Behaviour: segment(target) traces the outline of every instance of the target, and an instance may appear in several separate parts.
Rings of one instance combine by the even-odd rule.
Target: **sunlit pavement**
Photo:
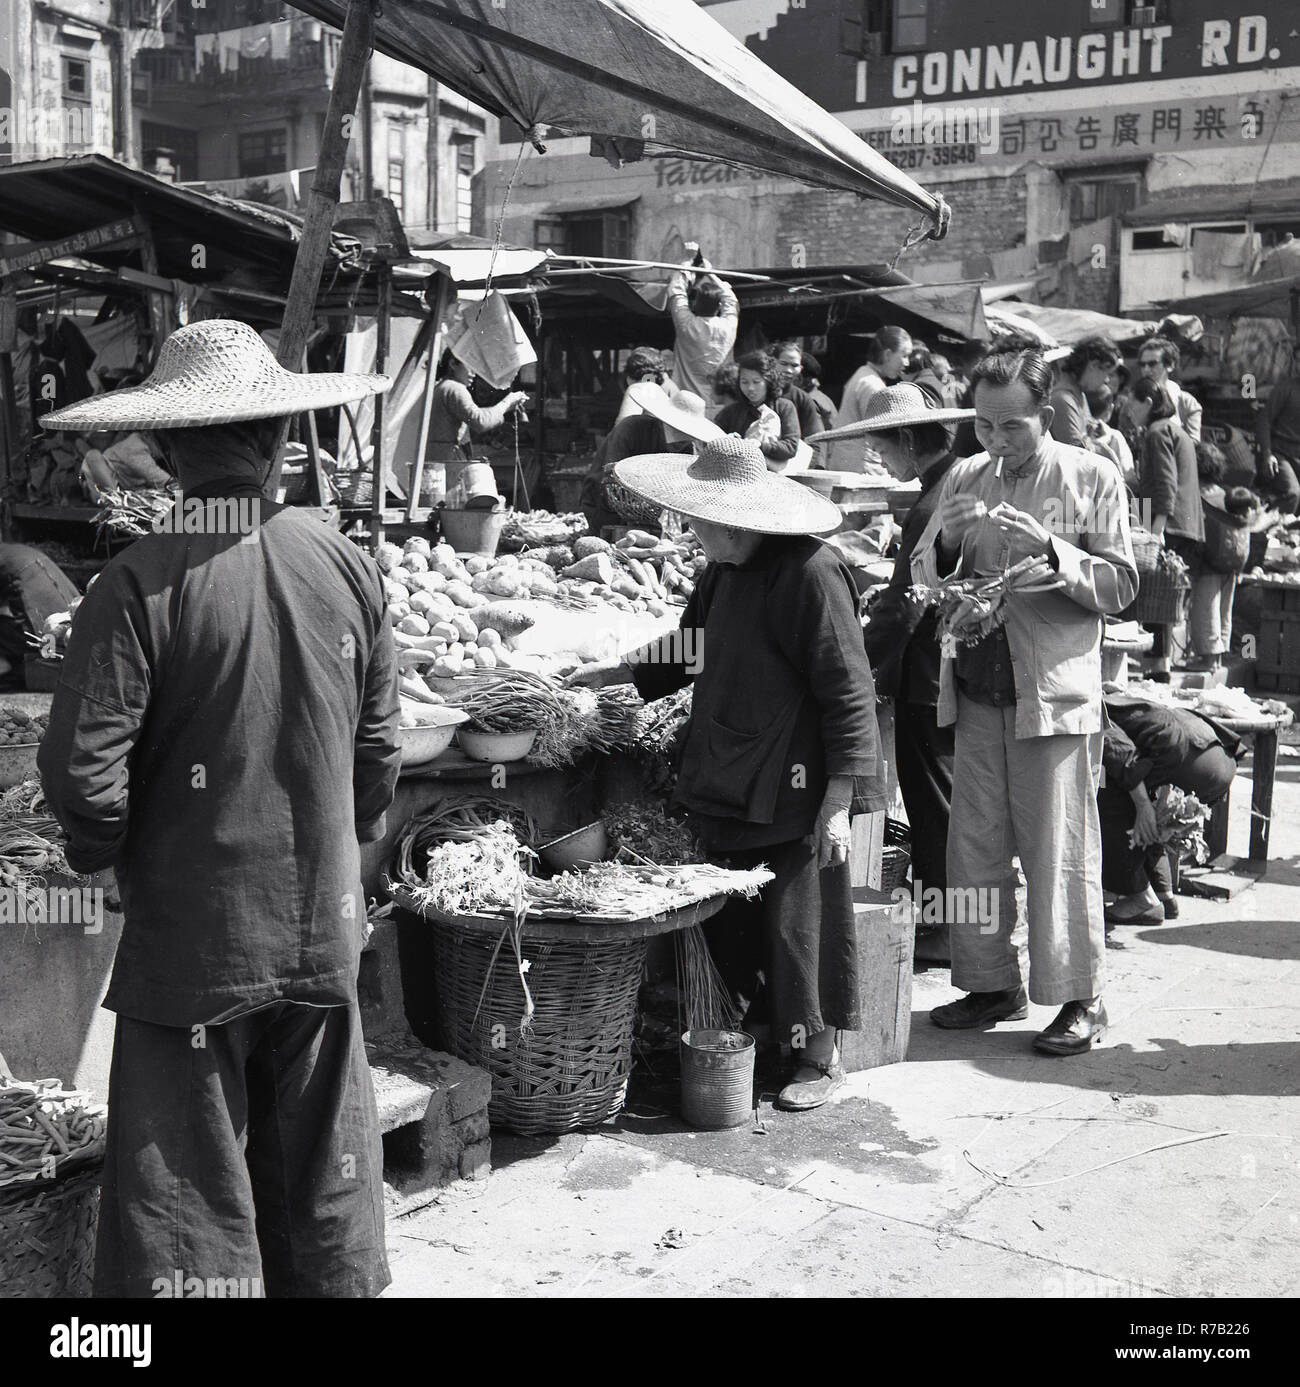
[[[640,1102],[617,1122],[592,1132],[538,1139],[494,1132],[492,1176],[388,1219],[393,1296],[495,1295],[584,1296],[1012,1295],[1038,1297],[1295,1295],[1300,1289],[1300,1102],[1300,966],[1300,757],[1285,751],[1278,764],[1271,862],[1266,879],[1226,904],[1182,898],[1182,916],[1159,927],[1117,927],[1110,935],[1106,1000],[1112,1027],[1101,1049],[1069,1060],[1036,1056],[1029,1043],[1055,1009],[1031,1006],[1030,1019],[983,1032],[942,1032],[928,1023],[928,1009],[955,996],[945,969],[917,974],[909,1062],[853,1075],[832,1105],[809,1115],[776,1112],[765,1090],[757,1121],[726,1133],[694,1133],[680,1121],[671,1103]],[[1245,853],[1250,793],[1244,776],[1234,791],[1230,851]]]

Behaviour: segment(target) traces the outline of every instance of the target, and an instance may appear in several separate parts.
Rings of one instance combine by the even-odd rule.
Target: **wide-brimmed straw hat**
[[[933,404],[929,395],[915,383],[903,382],[879,391],[869,400],[863,419],[810,437],[807,441],[812,444],[826,443],[840,439],[856,438],[865,434],[929,424],[947,424],[973,419],[976,413],[974,409],[940,407]]]
[[[832,532],[843,522],[838,508],[829,500],[797,482],[771,473],[758,443],[727,434],[704,447],[694,459],[681,454],[642,455],[615,463],[616,476],[629,490],[664,509],[689,517],[750,532],[778,535],[810,535]]]
[[[197,427],[292,415],[351,402],[387,390],[392,382],[388,376],[338,373],[300,374],[282,368],[254,328],[235,320],[211,319],[179,328],[165,340],[151,375],[140,385],[94,396],[42,416],[39,422],[47,429],[84,431]]]
[[[723,436],[723,430],[705,416],[705,402],[698,396],[686,391],[690,402],[699,401],[698,410],[669,396],[661,386],[651,381],[641,381],[628,387],[627,395],[641,410],[680,434],[701,442],[710,442]]]

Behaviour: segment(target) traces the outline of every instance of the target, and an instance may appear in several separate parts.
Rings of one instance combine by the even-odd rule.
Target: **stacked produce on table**
[[[633,530],[615,545],[589,535],[493,558],[457,555],[449,546],[414,536],[401,547],[384,543],[377,552],[401,670],[402,724],[413,728],[437,719],[430,710],[449,705],[469,713],[468,734],[537,733],[529,758],[545,765],[569,765],[579,752],[621,745],[632,728],[633,712],[585,689],[560,689],[557,679],[583,663],[603,659],[674,625],[706,560],[691,537],[673,541]]]
[[[536,826],[515,807],[487,796],[468,799],[450,798],[411,820],[399,842],[396,885],[404,887],[414,905],[446,915],[497,915],[518,920],[527,915],[609,921],[638,920],[658,916],[723,893],[753,894],[772,877],[768,870],[736,871],[705,862],[599,861],[580,870],[561,871],[548,878],[537,874]],[[630,806],[623,805],[614,819],[626,829],[634,817]],[[681,844],[673,842],[669,855],[676,855]]]

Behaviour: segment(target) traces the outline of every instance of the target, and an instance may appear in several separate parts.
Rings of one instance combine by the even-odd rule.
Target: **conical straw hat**
[[[770,473],[758,443],[731,434],[705,445],[697,457],[674,454],[642,455],[615,463],[616,478],[631,491],[662,508],[689,517],[752,532],[779,535],[808,535],[834,532],[843,521],[839,510],[830,500],[798,482]]]
[[[387,390],[392,382],[388,376],[337,373],[305,374],[284,370],[253,327],[233,320],[213,319],[181,327],[165,340],[152,374],[142,384],[95,396],[42,416],[39,422],[47,429],[85,431],[200,427],[249,420],[287,416],[354,401]]]
[[[974,409],[941,407],[934,404],[929,395],[916,384],[905,382],[878,391],[868,402],[862,419],[810,437],[807,441],[814,445],[859,437],[872,433],[929,424],[947,424],[973,419],[976,413]]]

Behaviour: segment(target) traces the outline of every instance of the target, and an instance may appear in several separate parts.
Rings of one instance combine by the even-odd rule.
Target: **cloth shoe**
[[[1072,1001],[1064,1005],[1052,1023],[1034,1039],[1033,1048],[1041,1053],[1064,1056],[1086,1052],[1103,1038],[1108,1027],[1108,1017],[1103,1003],[1099,998],[1091,1007],[1081,1001]]]
[[[934,1024],[946,1029],[977,1029],[1000,1021],[1025,1019],[1028,1014],[1028,999],[1023,985],[1013,989],[988,992],[972,992],[957,1001],[935,1008],[930,1013],[930,1018]]]
[[[1161,904],[1157,903],[1140,912],[1129,914],[1120,913],[1107,906],[1104,911],[1104,923],[1112,925],[1142,926],[1163,924],[1167,916],[1165,909]]]
[[[1179,903],[1175,895],[1159,896],[1164,919],[1168,920],[1178,918],[1180,913]]]
[[[809,1111],[822,1106],[846,1082],[841,1062],[825,1063],[809,1060],[800,1065],[792,1081],[783,1088],[775,1101],[775,1107],[787,1111]],[[809,1077],[801,1078],[806,1073]]]

